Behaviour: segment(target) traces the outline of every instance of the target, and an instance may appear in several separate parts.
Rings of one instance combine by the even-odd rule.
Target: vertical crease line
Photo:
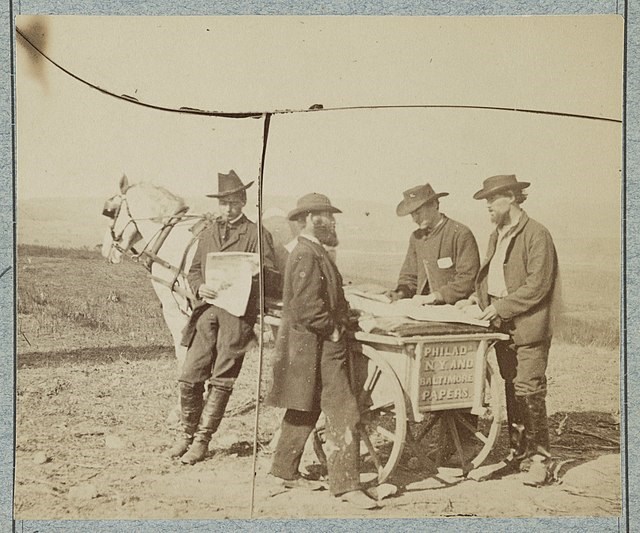
[[[258,208],[258,240],[259,262],[259,343],[258,373],[256,387],[256,406],[254,428],[254,435],[252,465],[252,476],[250,506],[250,518],[253,518],[254,505],[255,499],[256,471],[258,440],[258,434],[260,403],[260,392],[262,376],[263,352],[264,347],[263,342],[265,297],[264,272],[263,266],[264,262],[263,233],[262,216],[262,198],[264,169],[270,123],[271,119],[271,113],[265,113],[264,118],[262,148],[258,179],[258,188],[257,192]]]

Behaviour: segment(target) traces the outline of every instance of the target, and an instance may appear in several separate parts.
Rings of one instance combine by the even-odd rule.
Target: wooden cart
[[[436,467],[448,460],[466,473],[482,464],[492,449],[499,434],[502,420],[503,392],[498,370],[488,356],[494,343],[509,338],[500,332],[477,332],[477,328],[468,328],[471,332],[403,337],[356,332],[350,358],[351,377],[361,410],[362,470],[374,474],[379,484],[387,479],[399,462],[406,444],[411,447],[413,455],[420,460],[429,459]],[[467,438],[460,439],[463,432]]]
[[[464,475],[481,465],[495,444],[503,418],[502,382],[495,364],[489,356],[496,341],[509,339],[505,334],[485,330],[474,326],[439,324],[432,329],[437,334],[403,336],[353,332],[349,363],[353,390],[357,396],[361,414],[361,471],[363,480],[384,482],[398,465],[406,445],[420,461],[427,460],[438,466],[447,460],[461,469]],[[316,450],[321,457],[322,428],[319,427]],[[280,319],[269,316],[267,323],[277,327]]]

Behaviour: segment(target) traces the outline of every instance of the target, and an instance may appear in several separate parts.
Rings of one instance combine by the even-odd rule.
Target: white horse
[[[152,286],[161,303],[163,316],[173,338],[179,373],[186,355],[186,348],[181,345],[181,333],[189,318],[191,293],[186,278],[195,250],[194,244],[197,237],[197,228],[205,217],[188,215],[188,208],[183,199],[161,187],[146,183],[129,184],[127,177],[123,175],[119,183],[120,193],[106,201],[103,213],[112,220],[103,240],[102,255],[112,263],[120,263],[124,253],[132,252],[150,269]]]

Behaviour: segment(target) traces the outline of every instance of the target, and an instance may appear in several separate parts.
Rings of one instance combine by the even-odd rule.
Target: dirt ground
[[[18,361],[15,514],[16,519],[163,519],[246,518],[250,517],[253,434],[256,413],[252,406],[258,369],[257,350],[249,353],[221,428],[212,441],[207,461],[188,467],[163,456],[176,431],[165,419],[176,403],[175,364],[171,348],[110,348],[68,351],[21,351]],[[523,486],[517,474],[482,482],[434,475],[428,468],[410,468],[407,453],[388,482],[399,489],[396,495],[381,500],[382,510],[358,512],[331,497],[327,491],[285,491],[267,474],[271,460],[268,444],[278,424],[280,413],[268,408],[261,409],[253,517],[372,517],[494,516],[499,517],[545,516],[615,516],[621,513],[617,352],[611,349],[555,344],[552,348],[549,376],[549,409],[553,452],[560,464],[559,482],[540,488]],[[505,430],[486,464],[498,461],[505,448]],[[315,456],[307,451],[303,464],[314,471]]]

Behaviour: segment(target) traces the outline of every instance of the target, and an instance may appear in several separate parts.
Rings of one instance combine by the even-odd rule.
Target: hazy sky
[[[479,18],[433,17],[256,17],[180,18],[53,17],[17,18],[17,26],[30,34],[45,34],[41,41],[50,57],[77,75],[111,91],[157,105],[227,111],[271,111],[277,109],[305,109],[318,102],[325,106],[442,104],[514,107],[622,118],[622,19],[616,16]],[[511,172],[532,183],[530,204],[560,227],[568,207],[584,211],[585,223],[602,225],[602,217],[588,217],[598,205],[608,207],[613,236],[618,228],[622,130],[620,124],[572,118],[497,111],[449,109],[361,110],[278,115],[273,117],[265,169],[265,194],[301,195],[313,189],[340,198],[358,198],[395,205],[406,188],[427,181],[451,194],[445,204],[448,213],[462,219],[470,209],[476,214],[485,208],[470,198],[486,176]],[[151,110],[111,98],[85,86],[17,46],[18,199],[39,196],[111,196],[123,171],[134,181],[151,180],[187,197],[214,191],[217,172],[234,168],[245,181],[257,177],[261,146],[262,120],[196,117]]]

